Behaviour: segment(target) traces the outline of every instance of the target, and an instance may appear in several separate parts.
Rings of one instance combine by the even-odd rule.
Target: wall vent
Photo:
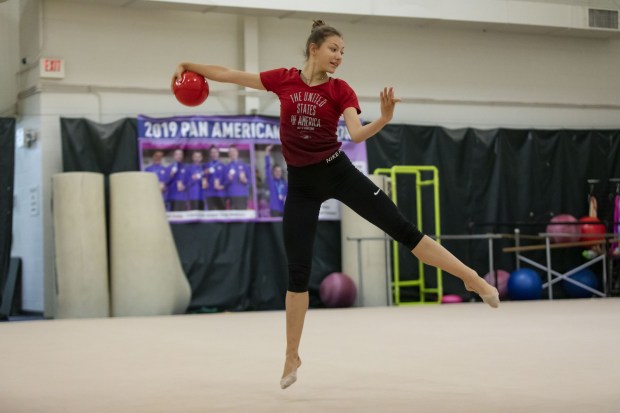
[[[612,10],[596,9],[588,8],[589,22],[589,28],[613,29],[617,30],[619,29],[618,20],[618,14],[619,14],[617,10]]]

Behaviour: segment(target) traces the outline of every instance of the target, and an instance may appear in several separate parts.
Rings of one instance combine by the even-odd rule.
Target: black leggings
[[[344,152],[337,152],[325,161],[304,167],[287,166],[289,182],[287,197],[285,203],[283,223],[284,238],[288,262],[289,278],[288,290],[294,292],[307,292],[311,269],[312,253],[320,206],[326,200],[334,198],[344,203],[366,220],[380,228],[395,240],[401,243],[411,250],[419,243],[423,236],[416,226],[406,219],[387,195],[354,166]]]

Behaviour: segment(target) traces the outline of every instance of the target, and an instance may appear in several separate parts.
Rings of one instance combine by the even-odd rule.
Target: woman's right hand
[[[174,85],[176,81],[181,79],[182,77],[182,75],[186,70],[183,64],[182,63],[178,65],[172,78],[171,86],[171,90],[174,90]]]
[[[260,79],[260,75],[257,73],[251,73],[243,71],[235,70],[222,66],[201,64],[186,62],[182,62],[177,67],[172,79],[172,87],[176,80],[182,77],[183,72],[187,71],[191,71],[203,76],[210,81],[226,83],[231,83],[259,90],[266,90]]]

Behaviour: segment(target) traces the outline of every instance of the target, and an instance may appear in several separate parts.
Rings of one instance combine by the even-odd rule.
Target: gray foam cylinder
[[[362,290],[360,295],[360,275],[358,259],[358,250],[357,241],[349,241],[347,237],[382,237],[386,234],[381,230],[361,217],[347,206],[342,205],[341,212],[341,236],[342,258],[342,271],[353,279],[358,287],[358,295],[357,304],[365,306],[385,306],[389,304],[388,297],[388,283],[386,267],[387,260],[386,255],[386,247],[384,241],[372,240],[362,241],[361,246]],[[367,177],[383,190],[387,192],[387,179],[383,176],[371,175]]]
[[[110,312],[108,274],[108,263],[104,192],[104,179],[102,174],[86,172],[73,172],[53,175],[52,191],[56,278],[56,291],[54,303],[54,318],[75,318],[108,317]]]
[[[112,316],[141,316],[178,314],[186,312],[191,296],[190,287],[181,265],[167,217],[156,174],[145,172],[123,172],[110,175],[110,251],[112,310]]]

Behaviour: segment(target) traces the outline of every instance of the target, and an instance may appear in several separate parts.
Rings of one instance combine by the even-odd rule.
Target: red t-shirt
[[[342,144],[337,141],[337,128],[339,119],[346,108],[353,107],[361,114],[356,94],[346,82],[340,79],[330,78],[325,83],[311,87],[302,81],[299,69],[294,68],[288,69],[281,68],[260,73],[261,82],[267,90],[278,95],[281,109],[280,116],[280,138],[282,145],[284,157],[288,165],[297,166],[303,166],[317,163],[327,158],[338,150]]]

